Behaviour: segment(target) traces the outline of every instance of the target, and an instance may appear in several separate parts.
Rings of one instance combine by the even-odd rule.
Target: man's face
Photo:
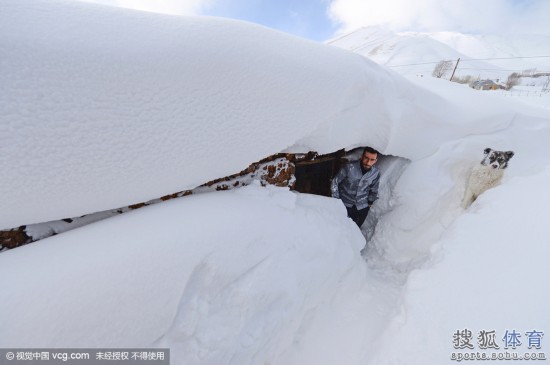
[[[378,154],[374,153],[365,152],[362,157],[361,162],[364,169],[370,169],[377,161],[377,155]]]

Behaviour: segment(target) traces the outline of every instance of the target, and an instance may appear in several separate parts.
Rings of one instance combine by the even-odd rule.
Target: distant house
[[[492,80],[478,80],[480,81],[476,81],[471,84],[471,87],[478,90],[495,90],[502,89],[506,88],[504,86],[497,83]]]

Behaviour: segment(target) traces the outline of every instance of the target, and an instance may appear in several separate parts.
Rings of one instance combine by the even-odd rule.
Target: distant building
[[[480,81],[476,81],[471,84],[471,87],[478,90],[495,90],[502,89],[506,88],[504,86],[497,83],[492,80],[478,80]]]

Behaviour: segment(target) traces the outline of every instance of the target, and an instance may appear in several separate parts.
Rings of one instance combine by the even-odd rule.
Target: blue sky
[[[328,39],[336,32],[337,28],[336,24],[329,19],[328,12],[329,1],[320,0],[217,0],[210,6],[206,6],[202,13],[207,15],[220,16],[244,20],[257,23],[289,33],[314,40],[321,41]]]
[[[518,33],[550,35],[550,0],[352,0],[80,0],[110,5],[169,14],[219,16],[249,21],[292,34],[317,41],[324,41],[335,36],[340,32],[348,32],[363,26],[371,26],[380,25],[394,31],[454,31],[475,34],[514,34]]]
[[[340,23],[330,17],[329,7],[335,0],[76,0],[96,3],[161,13],[183,15],[196,15],[217,16],[249,21],[288,33],[317,41],[323,41],[329,39],[338,31]]]

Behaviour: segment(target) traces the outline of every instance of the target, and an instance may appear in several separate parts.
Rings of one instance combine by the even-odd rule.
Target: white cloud
[[[83,1],[90,2],[113,6],[165,14],[186,15],[195,15],[199,14],[202,8],[210,3],[212,0],[80,0]]]
[[[543,0],[395,0],[332,0],[329,9],[329,14],[332,19],[341,25],[343,31],[349,31],[363,26],[380,25],[385,25],[396,31],[410,30],[429,31],[459,31],[469,33],[494,34],[512,33],[541,34],[550,34],[550,23],[546,17],[550,12],[550,1]]]

